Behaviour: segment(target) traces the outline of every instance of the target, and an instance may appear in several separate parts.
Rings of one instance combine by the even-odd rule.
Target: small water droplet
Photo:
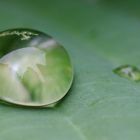
[[[138,82],[136,81],[140,81],[140,69],[137,68],[137,67],[130,65],[123,65],[113,70],[115,74],[116,74],[122,77],[126,78],[130,80]]]

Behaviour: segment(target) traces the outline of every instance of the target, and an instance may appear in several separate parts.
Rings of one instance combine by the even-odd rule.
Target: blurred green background
[[[50,109],[39,109],[11,107],[4,105],[0,105],[0,139],[5,140],[84,140],[140,140],[140,84],[120,77],[114,74],[111,70],[118,66],[126,64],[131,64],[140,67],[140,0],[57,0],[0,0],[0,30],[3,30],[11,28],[23,27],[36,29],[49,34],[53,37],[66,48],[70,55],[75,69],[75,79],[71,90],[66,98],[54,108]]]

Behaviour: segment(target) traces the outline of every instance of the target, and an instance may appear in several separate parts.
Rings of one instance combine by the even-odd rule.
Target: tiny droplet
[[[134,81],[138,82],[139,80],[140,82],[140,69],[137,68],[137,67],[130,65],[123,65],[113,70],[115,74],[119,75],[120,76],[128,79]]]

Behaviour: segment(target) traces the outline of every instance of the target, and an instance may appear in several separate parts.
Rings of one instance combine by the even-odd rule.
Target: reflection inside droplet
[[[29,48],[23,48],[13,51],[10,53],[4,56],[0,59],[0,63],[7,64],[8,64],[11,69],[16,72],[21,76],[27,71],[27,68],[33,68],[36,72],[40,72],[39,71],[37,67],[37,64],[40,64],[45,65],[46,63],[45,56],[45,52],[44,52],[37,48],[31,47],[27,47]],[[37,56],[39,57],[36,57]]]

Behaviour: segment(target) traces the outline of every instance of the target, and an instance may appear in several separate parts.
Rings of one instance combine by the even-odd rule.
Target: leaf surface
[[[0,0],[0,30],[4,30],[10,28],[25,27],[37,29],[49,34],[65,47],[71,56],[75,71],[75,77],[73,85],[67,96],[55,108],[49,109],[40,109],[24,108],[2,105],[0,105],[0,139],[3,140],[133,140],[140,140],[140,83],[136,83],[120,77],[116,75],[112,72],[113,69],[121,65],[128,64],[140,67],[140,27],[140,17],[139,2],[130,0],[127,2],[124,0],[120,1],[98,0],[94,1],[90,0],[73,0],[69,1],[61,0],[57,1],[51,0],[40,0],[36,2],[33,0],[26,0],[22,1],[18,0]]]

